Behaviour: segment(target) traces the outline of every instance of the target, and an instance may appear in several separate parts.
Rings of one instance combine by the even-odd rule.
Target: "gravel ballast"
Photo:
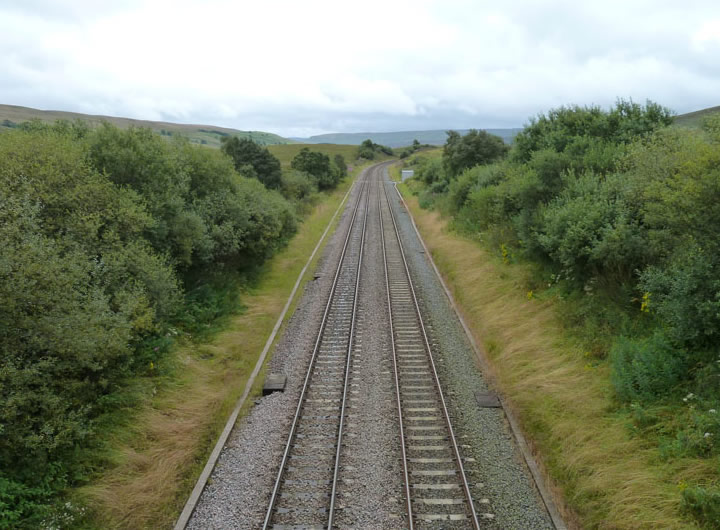
[[[344,239],[360,188],[356,185],[351,193],[337,228],[324,250],[315,271],[316,279],[307,283],[296,308],[275,348],[266,373],[280,373],[287,376],[286,391],[260,398],[245,418],[238,421],[221,455],[186,528],[195,530],[214,529],[247,529],[259,527],[262,523],[281,458],[309,359],[327,300]]]
[[[350,376],[349,397],[341,456],[335,526],[339,528],[389,529],[406,527],[399,434],[392,368],[389,350],[390,336],[377,200],[385,185],[396,219],[425,321],[456,433],[462,449],[476,507],[484,527],[508,529],[542,529],[553,527],[500,408],[479,408],[474,393],[487,390],[466,335],[418,239],[409,216],[388,179],[385,164],[366,170],[359,178],[382,178],[382,183],[371,188],[368,220],[358,300],[358,313]],[[267,372],[287,375],[286,391],[258,399],[253,409],[236,424],[186,528],[197,529],[261,528],[320,323],[352,212],[361,186],[355,186],[336,230],[319,260],[314,281],[308,282],[268,364]],[[433,528],[450,528],[440,520]]]
[[[433,347],[440,378],[449,401],[449,407],[456,434],[463,445],[463,455],[473,459],[465,465],[470,477],[473,496],[478,514],[485,514],[484,521],[490,527],[506,529],[550,529],[554,528],[516,444],[501,408],[480,408],[475,397],[475,392],[486,392],[488,388],[478,367],[472,347],[428,259],[413,227],[410,216],[398,196],[393,184],[386,181],[388,195],[403,242],[405,253]]]

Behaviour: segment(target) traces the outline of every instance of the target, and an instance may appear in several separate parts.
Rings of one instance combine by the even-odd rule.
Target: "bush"
[[[610,277],[620,283],[631,280],[633,272],[647,263],[649,257],[647,235],[638,219],[639,215],[635,208],[626,202],[624,188],[627,183],[623,176],[616,175],[603,179],[592,173],[587,173],[577,178],[571,176],[567,178],[567,188],[540,213],[539,229],[536,237],[538,245],[558,268],[569,271],[581,282],[596,276]]]
[[[283,173],[281,192],[287,199],[295,201],[302,201],[311,197],[317,190],[314,180],[310,175],[301,171],[292,170]]]
[[[394,155],[392,148],[375,143],[369,139],[365,139],[358,148],[358,159],[374,160],[377,154],[384,154],[390,156]]]
[[[683,505],[683,509],[694,516],[697,521],[705,528],[720,528],[720,489],[716,486],[704,487],[694,486],[685,488],[682,493]]]
[[[717,348],[720,332],[720,271],[717,258],[695,244],[691,243],[677,251],[666,264],[649,267],[641,273],[639,288],[651,295],[650,309],[659,316],[667,328],[669,336],[676,342],[698,350]]]
[[[248,138],[241,139],[234,136],[225,136],[221,138],[221,150],[231,158],[237,171],[242,174],[244,169],[248,166],[252,168],[252,173],[245,176],[257,178],[269,189],[278,189],[281,184],[281,165],[278,159],[270,153],[268,149],[259,145]]]
[[[443,150],[443,165],[448,175],[454,177],[458,175],[464,170],[478,165],[482,165],[494,162],[504,157],[509,148],[499,136],[490,134],[483,130],[471,129],[467,134],[461,135],[455,131],[447,131],[448,138]]]
[[[447,180],[445,174],[441,159],[430,159],[428,160],[424,160],[421,165],[419,165],[417,172],[417,177],[423,182],[428,185],[431,185],[437,182]]]
[[[513,158],[520,162],[529,162],[535,152],[547,149],[557,152],[563,152],[567,149],[572,150],[585,152],[590,145],[580,149],[579,139],[590,137],[613,144],[627,144],[642,136],[672,124],[672,113],[668,109],[649,101],[644,106],[628,101],[620,100],[607,112],[597,106],[583,107],[577,106],[559,107],[535,118],[514,139]]]
[[[22,128],[0,134],[0,433],[0,527],[37,527],[55,519],[50,506],[58,491],[78,483],[88,472],[82,459],[94,443],[102,416],[116,406],[128,379],[146,372],[148,364],[157,361],[170,344],[165,333],[171,323],[180,321],[193,330],[200,324],[208,324],[237,307],[237,277],[261,264],[296,230],[295,210],[278,192],[267,190],[260,182],[241,177],[224,154],[196,146],[182,139],[168,142],[144,129],[122,131],[107,125],[90,134],[59,124]],[[182,279],[190,289],[183,298]]]
[[[459,212],[465,204],[471,191],[476,188],[484,188],[498,185],[505,177],[505,167],[501,164],[492,164],[494,165],[476,166],[466,170],[456,179],[451,182],[448,191],[448,205],[453,213]]]
[[[651,337],[642,339],[619,338],[611,349],[612,381],[618,397],[624,402],[650,402],[677,392],[679,384],[688,377],[688,351],[676,348],[661,331],[656,331]]]
[[[312,176],[315,180],[319,189],[331,189],[336,187],[342,177],[340,168],[336,165],[331,165],[329,156],[323,153],[310,151],[306,146],[295,156],[291,162],[291,167],[297,171],[304,172]]]

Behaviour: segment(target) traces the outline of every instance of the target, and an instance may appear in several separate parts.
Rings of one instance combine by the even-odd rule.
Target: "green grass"
[[[224,329],[205,342],[188,342],[170,354],[168,361],[172,366],[165,377],[136,382],[143,399],[117,414],[119,420],[106,431],[108,455],[105,467],[91,484],[76,492],[74,498],[91,509],[83,528],[170,528],[178,516],[249,376],[303,266],[352,181],[347,177],[334,192],[323,197],[300,226],[298,232],[285,249],[266,263],[254,284],[244,290],[241,297],[242,311],[228,318]],[[263,379],[262,371],[241,414],[245,414],[260,391]],[[311,279],[320,251],[303,279]],[[361,170],[357,167],[353,177]]]
[[[716,106],[684,114],[676,116],[674,120],[674,125],[682,127],[695,128],[699,128],[701,125],[704,118],[710,115],[715,114],[720,112],[720,106]]]
[[[106,121],[123,129],[133,126],[150,128],[156,132],[161,133],[165,130],[165,135],[181,135],[188,138],[194,143],[207,145],[211,147],[219,147],[222,137],[228,135],[236,136],[240,138],[249,138],[261,145],[284,144],[292,141],[274,134],[260,131],[246,131],[209,125],[181,124],[157,121],[141,120],[119,117],[102,116],[60,111],[48,111],[12,105],[0,105],[0,130],[7,128],[8,123],[17,124],[35,119],[51,123],[57,120],[80,120],[88,123],[91,127],[95,127]]]

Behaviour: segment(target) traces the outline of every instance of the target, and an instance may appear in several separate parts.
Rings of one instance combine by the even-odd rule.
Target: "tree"
[[[243,168],[250,165],[254,171],[254,176],[264,184],[266,188],[273,189],[278,189],[281,185],[281,165],[279,160],[269,152],[267,148],[261,146],[249,139],[241,139],[234,137],[223,137],[222,140],[221,150],[228,155],[232,159],[237,171],[243,174]]]
[[[314,152],[305,147],[294,157],[291,163],[291,167],[296,170],[310,174],[315,178],[320,189],[328,189],[336,186],[340,178],[338,171],[331,167],[330,158],[325,154],[318,152]]]
[[[394,154],[392,148],[379,144],[374,143],[369,139],[365,139],[361,144],[358,149],[358,158],[363,158],[369,160],[373,160],[377,153],[382,153],[391,156]]]
[[[491,163],[500,159],[508,152],[509,148],[499,136],[490,134],[483,130],[472,129],[464,137],[455,131],[447,131],[448,138],[444,147],[443,156],[443,164],[449,176],[456,176],[464,170],[474,166]]]
[[[369,160],[373,160],[375,157],[375,152],[374,143],[369,139],[365,139],[361,144],[358,149],[358,158],[361,158]]]
[[[337,169],[340,179],[346,177],[348,172],[347,170],[347,166],[346,162],[344,158],[341,154],[336,154],[334,158],[334,163]]]

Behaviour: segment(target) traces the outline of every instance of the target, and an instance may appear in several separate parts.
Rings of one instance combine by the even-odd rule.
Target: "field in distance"
[[[105,121],[121,128],[127,128],[131,126],[148,127],[158,133],[166,136],[181,135],[187,137],[191,142],[215,147],[219,147],[222,138],[226,136],[236,136],[240,138],[249,138],[261,145],[287,144],[292,141],[275,134],[259,131],[243,131],[235,129],[208,125],[181,124],[158,121],[140,120],[128,118],[93,115],[72,112],[40,110],[26,107],[10,105],[0,105],[0,130],[13,127],[22,122],[39,119],[45,122],[53,122],[57,120],[79,120],[89,123],[91,127],[96,126]]]
[[[329,156],[331,161],[336,154],[342,155],[347,163],[351,165],[356,160],[358,153],[358,147],[354,145],[324,144],[299,144],[272,145],[268,145],[268,150],[276,157],[280,160],[283,169],[290,168],[291,160],[298,154],[302,148],[307,147],[312,151],[321,152]]]

